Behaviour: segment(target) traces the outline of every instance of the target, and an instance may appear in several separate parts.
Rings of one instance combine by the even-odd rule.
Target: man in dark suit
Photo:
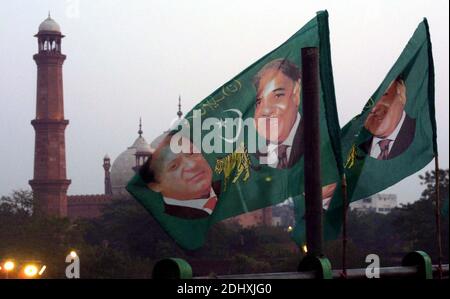
[[[364,126],[373,136],[359,146],[365,153],[378,160],[388,160],[396,157],[405,151],[413,141],[415,133],[415,120],[408,116],[404,110],[406,102],[406,87],[403,79],[397,78],[390,85],[379,101],[373,107],[366,120]]]
[[[189,201],[186,200],[180,203],[184,203],[184,205],[179,205],[180,201],[176,202],[176,199],[172,199],[172,203],[168,198],[164,197],[164,203],[165,213],[174,216],[181,218],[189,219],[193,219],[204,218],[210,216],[213,211],[218,200],[218,196],[220,195],[221,181],[216,181],[212,183],[210,192],[202,198],[192,199]]]
[[[265,138],[267,142],[267,149],[259,149],[256,154],[261,164],[266,164],[271,167],[282,169],[289,168],[298,162],[303,154],[303,122],[299,111],[301,88],[300,70],[294,63],[286,59],[277,59],[268,63],[258,72],[254,78],[254,84],[256,91],[255,126],[259,135]],[[273,119],[277,120],[277,128],[270,123]]]
[[[195,219],[207,217],[213,213],[218,200],[221,186],[220,181],[212,183],[212,170],[202,154],[195,150],[191,142],[182,136],[182,139],[190,145],[189,151],[176,153],[171,148],[171,140],[175,134],[167,134],[157,146],[155,150],[141,168],[139,172],[140,176],[151,190],[161,193],[164,201],[165,213],[174,216],[187,219]]]

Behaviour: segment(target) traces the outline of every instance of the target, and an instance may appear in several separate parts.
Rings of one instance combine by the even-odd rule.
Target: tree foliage
[[[437,262],[438,253],[437,246],[436,220],[435,181],[435,172],[431,171],[419,176],[425,188],[420,199],[412,203],[402,205],[386,215],[371,213],[362,214],[355,212],[350,212],[348,224],[349,234],[351,241],[366,252],[379,254],[386,265],[398,265],[405,254],[411,251],[418,250],[422,250],[428,253],[432,258],[433,262]],[[448,263],[449,241],[449,218],[447,213],[440,216],[441,224],[442,251],[444,261]],[[448,198],[449,182],[449,170],[440,170],[439,188],[440,187],[441,200]]]
[[[223,222],[215,225],[210,229],[206,243],[202,248],[194,251],[183,250],[170,238],[155,220],[134,200],[119,199],[115,200],[105,208],[101,217],[94,219],[80,219],[72,222],[69,219],[37,216],[32,213],[32,192],[20,190],[0,198],[0,260],[11,257],[19,261],[30,260],[38,260],[47,265],[46,277],[65,278],[65,256],[73,249],[79,252],[82,278],[147,278],[151,276],[152,267],[157,260],[169,257],[181,257],[193,265],[195,275],[248,273],[255,272],[273,272],[296,271],[298,263],[303,256],[300,250],[291,240],[285,228],[263,226],[243,228],[236,224]],[[373,252],[380,256],[382,266],[399,265],[402,257],[407,253],[414,250],[425,250],[436,263],[437,257],[435,213],[435,172],[427,172],[420,177],[425,188],[420,199],[412,203],[398,207],[386,215],[372,213],[362,214],[354,212],[349,212],[348,227],[347,266],[352,267],[365,267],[365,255]],[[335,269],[341,267],[342,255],[342,240],[335,240],[325,243],[325,253]],[[441,217],[444,261],[448,263],[448,246],[449,226],[447,213]],[[440,188],[441,199],[448,199],[449,171],[443,169],[440,173]]]

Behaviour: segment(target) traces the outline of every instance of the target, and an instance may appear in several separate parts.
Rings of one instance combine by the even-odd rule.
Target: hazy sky
[[[329,13],[330,34],[337,103],[341,126],[360,112],[364,104],[376,89],[398,57],[422,18],[427,16],[430,26],[436,77],[436,105],[441,168],[449,168],[449,1],[261,1],[219,1],[77,0],[15,1],[2,1],[0,8],[0,167],[0,195],[7,195],[14,189],[29,188],[28,181],[33,176],[34,132],[30,122],[35,116],[36,86],[36,66],[31,56],[37,51],[37,42],[33,36],[49,11],[60,25],[65,38],[62,45],[63,53],[68,56],[64,66],[64,85],[65,117],[71,121],[66,131],[67,171],[72,183],[69,188],[69,194],[103,193],[103,178],[102,159],[107,152],[113,159],[130,145],[137,136],[139,116],[143,118],[144,137],[150,141],[166,128],[176,114],[178,94],[181,94],[185,112],[243,69],[282,43],[313,17],[317,11],[327,9]],[[398,194],[401,203],[418,199],[423,188],[415,174],[385,191]],[[433,161],[420,173],[434,168]]]

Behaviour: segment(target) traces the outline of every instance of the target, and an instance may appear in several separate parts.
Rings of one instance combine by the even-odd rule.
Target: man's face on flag
[[[191,150],[187,153],[175,153],[171,150],[169,141],[163,143],[158,147],[153,155],[151,166],[155,173],[156,182],[149,183],[149,187],[154,191],[159,192],[165,197],[182,200],[189,200],[199,198],[203,198],[209,195],[211,189],[212,175],[212,171],[209,165],[202,155],[193,151],[193,146],[191,142],[183,137],[184,142],[189,142]]]
[[[381,138],[385,138],[394,132],[394,131],[401,119],[406,101],[406,88],[404,82],[398,79],[392,82],[384,94],[372,109],[367,118],[364,126],[374,136]]]
[[[258,133],[266,139],[274,143],[282,143],[288,136],[295,122],[300,102],[300,80],[296,82],[287,76],[281,71],[277,69],[268,69],[261,76],[257,89],[256,99],[255,120]],[[274,129],[270,125],[270,118],[276,118],[278,122],[278,131],[274,133]]]

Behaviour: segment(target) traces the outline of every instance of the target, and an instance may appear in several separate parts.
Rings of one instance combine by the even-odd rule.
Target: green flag
[[[378,89],[366,104],[361,114],[348,123],[342,130],[342,141],[343,151],[347,154],[345,167],[348,184],[349,198],[353,201],[372,195],[396,183],[421,169],[429,163],[437,152],[435,112],[434,103],[434,69],[427,21],[425,19],[418,27],[403,52]]]
[[[204,243],[209,227],[222,220],[279,203],[303,194],[303,137],[301,61],[301,49],[305,47],[318,47],[320,57],[320,119],[322,178],[325,185],[336,186],[340,176],[341,159],[338,123],[331,66],[327,12],[319,12],[315,17],[283,44],[251,65],[203,100],[168,132],[153,143],[155,150],[128,185],[127,190],[147,209],[178,244],[187,249],[197,249]]]
[[[434,95],[434,69],[428,23],[425,18],[419,25],[400,56],[379,87],[363,108],[362,112],[345,125],[341,131],[341,137],[343,157],[347,181],[348,201],[352,202],[375,194],[395,184],[404,178],[420,170],[429,163],[437,152]],[[324,233],[326,239],[336,238],[340,232],[342,221],[342,194],[339,184],[324,218]],[[295,237],[299,243],[304,242],[304,235],[300,233]]]

